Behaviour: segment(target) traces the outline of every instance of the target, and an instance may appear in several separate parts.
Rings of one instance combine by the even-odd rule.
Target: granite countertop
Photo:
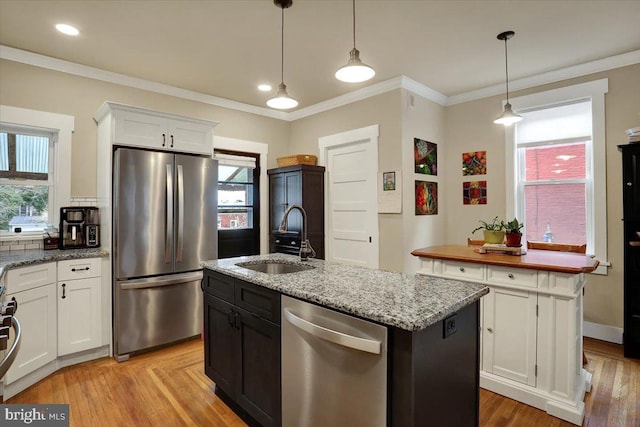
[[[391,326],[411,331],[421,330],[445,318],[488,293],[489,289],[484,285],[474,283],[417,274],[413,276],[393,272],[332,263],[313,259],[303,263],[296,256],[281,254],[270,254],[208,261],[201,263],[204,268],[231,276],[307,301]],[[254,271],[235,265],[239,262],[264,263],[275,258],[285,263],[310,265],[315,268],[299,272],[284,274],[268,274]]]
[[[109,255],[107,251],[101,248],[86,248],[82,249],[58,250],[44,250],[40,249],[15,251],[0,252],[0,282],[3,278],[3,275],[7,270],[31,265],[65,260],[101,257]]]

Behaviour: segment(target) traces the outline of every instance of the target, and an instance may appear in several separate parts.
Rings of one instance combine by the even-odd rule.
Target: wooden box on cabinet
[[[324,259],[324,174],[325,168],[321,166],[305,165],[291,166],[267,170],[269,177],[270,217],[270,252],[276,252],[273,233],[277,232],[286,210],[292,204],[301,205],[307,214],[307,236],[313,248],[316,252],[316,258]],[[299,211],[293,210],[288,217],[288,231],[302,232],[302,216]]]

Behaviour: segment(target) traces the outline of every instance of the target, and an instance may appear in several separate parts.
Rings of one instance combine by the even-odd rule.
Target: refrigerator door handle
[[[172,229],[174,220],[173,215],[174,211],[173,206],[173,164],[166,164],[166,201],[165,224],[165,263],[170,263],[172,259]]]
[[[203,271],[192,272],[179,274],[174,274],[164,277],[155,277],[122,281],[118,281],[117,284],[121,290],[135,290],[140,289],[155,288],[190,282],[201,281],[203,277]]]
[[[178,218],[177,247],[176,262],[181,262],[183,254],[184,226],[184,182],[183,165],[177,165],[177,181],[178,213],[177,212]]]

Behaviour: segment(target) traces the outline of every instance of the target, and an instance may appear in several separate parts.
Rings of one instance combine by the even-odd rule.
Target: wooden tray
[[[503,244],[489,244],[485,243],[485,244],[474,251],[481,254],[494,253],[498,253],[518,256],[526,254],[526,249],[521,246],[519,247],[509,247]]]

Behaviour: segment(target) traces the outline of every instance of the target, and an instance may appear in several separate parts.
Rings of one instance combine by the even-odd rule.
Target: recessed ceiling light
[[[272,86],[268,84],[261,84],[259,85],[258,86],[258,90],[262,91],[263,92],[268,92],[272,90]]]
[[[56,29],[60,32],[64,34],[72,36],[76,36],[79,35],[79,30],[76,28],[70,25],[66,24],[56,24]]]

